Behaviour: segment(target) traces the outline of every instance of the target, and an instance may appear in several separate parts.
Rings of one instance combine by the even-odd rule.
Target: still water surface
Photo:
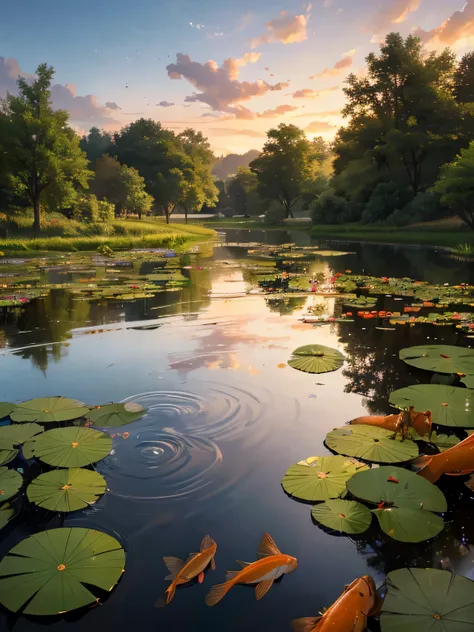
[[[474,529],[470,493],[463,485],[456,484],[456,511],[446,515],[447,526],[437,539],[416,546],[383,540],[374,523],[370,531],[354,539],[329,535],[311,521],[310,506],[288,498],[279,483],[289,465],[309,456],[327,454],[322,442],[328,431],[361,414],[389,411],[387,396],[394,389],[430,379],[430,375],[412,370],[398,360],[398,349],[428,341],[458,345],[460,335],[451,327],[416,326],[381,332],[365,320],[313,327],[298,321],[312,303],[323,303],[326,314],[340,314],[339,300],[307,296],[282,299],[246,294],[251,277],[238,266],[247,250],[222,245],[191,257],[191,287],[132,302],[87,303],[60,289],[26,306],[19,318],[5,317],[0,323],[0,399],[13,402],[43,396],[62,395],[95,404],[133,399],[149,409],[145,418],[127,427],[129,438],[116,437],[112,454],[96,466],[107,480],[109,490],[95,506],[64,518],[30,508],[2,532],[1,556],[21,539],[39,530],[63,525],[93,527],[115,535],[127,550],[126,573],[104,604],[78,616],[44,620],[0,614],[1,628],[24,632],[43,629],[46,623],[59,631],[134,630],[289,631],[291,618],[316,615],[325,606],[329,606],[354,577],[369,573],[381,584],[387,571],[411,565],[447,568],[474,579],[473,560]],[[331,247],[352,251],[343,257],[315,258],[309,269],[331,275],[346,270],[398,277],[407,276],[436,283],[474,282],[474,266],[451,259],[444,252],[426,248],[332,243]],[[299,558],[298,571],[276,583],[266,597],[257,603],[251,588],[236,586],[216,608],[208,608],[203,600],[211,585],[223,581],[225,569],[236,569],[235,559],[255,560],[259,539],[268,530],[282,551]],[[154,609],[154,603],[167,586],[163,556],[187,557],[208,533],[218,542],[217,571],[208,571],[204,582],[179,589],[173,603],[165,610]],[[338,348],[349,357],[342,370],[318,376],[277,366],[286,362],[294,347],[315,342]],[[310,238],[302,233],[228,230],[223,241],[310,244]],[[392,309],[388,298],[382,308]]]

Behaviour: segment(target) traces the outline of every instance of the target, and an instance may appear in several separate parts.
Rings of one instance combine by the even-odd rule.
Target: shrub
[[[318,224],[341,224],[353,221],[353,214],[351,204],[344,198],[336,194],[332,189],[328,189],[319,196],[311,205],[312,217],[313,223]]]
[[[115,208],[113,204],[105,200],[100,200],[97,204],[97,214],[95,218],[93,218],[93,222],[109,223],[113,222],[115,218]]]
[[[385,220],[396,211],[405,207],[409,199],[409,195],[407,191],[400,189],[399,185],[393,182],[386,182],[384,183],[379,183],[375,188],[362,214],[362,223],[367,224]]]
[[[96,221],[99,214],[99,203],[95,195],[91,194],[83,197],[77,200],[73,208],[73,218],[78,221],[87,221],[92,222]]]

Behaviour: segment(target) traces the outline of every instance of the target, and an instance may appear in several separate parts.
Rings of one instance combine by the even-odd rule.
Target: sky
[[[450,47],[460,56],[474,48],[474,0],[315,0],[306,3],[295,0],[130,0],[82,0],[78,2],[59,0],[25,0],[0,7],[0,97],[15,91],[17,76],[33,77],[38,64],[45,62],[55,68],[52,107],[68,109],[72,126],[81,134],[93,126],[114,131],[141,117],[154,119],[178,133],[189,126],[204,132],[217,155],[262,148],[268,128],[289,122],[303,128],[310,139],[320,135],[329,141],[343,122],[344,82],[350,73],[363,74],[367,54],[377,51],[385,35],[392,31],[421,36],[427,51]]]

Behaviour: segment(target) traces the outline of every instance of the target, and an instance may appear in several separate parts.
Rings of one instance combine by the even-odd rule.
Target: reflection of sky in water
[[[18,401],[33,397],[61,394],[95,404],[132,398],[151,409],[146,417],[125,429],[131,434],[114,438],[114,453],[98,466],[108,481],[110,491],[94,508],[67,518],[66,523],[99,528],[119,535],[127,549],[127,573],[106,604],[74,623],[57,622],[57,630],[98,630],[143,625],[170,628],[240,631],[288,630],[291,618],[313,613],[330,604],[354,577],[369,572],[381,580],[384,571],[408,565],[446,567],[472,577],[472,554],[465,548],[474,543],[468,491],[451,481],[454,494],[462,493],[455,512],[447,514],[448,525],[437,540],[412,547],[382,540],[376,528],[354,540],[328,535],[311,522],[310,507],[287,498],[279,484],[287,466],[309,456],[328,453],[322,443],[328,431],[369,410],[386,410],[389,391],[421,379],[396,359],[399,348],[432,340],[456,344],[458,335],[450,328],[417,328],[383,332],[362,321],[311,327],[297,320],[314,304],[324,305],[328,314],[340,313],[340,300],[309,296],[287,302],[260,296],[231,298],[247,290],[241,270],[222,261],[232,256],[220,251],[217,267],[194,272],[192,289],[158,296],[157,302],[111,305],[109,309],[57,298],[36,309],[43,332],[17,334],[14,323],[3,324],[5,340],[13,346],[60,342],[41,356],[28,353],[0,355],[0,400]],[[254,559],[259,538],[268,529],[282,550],[300,558],[299,570],[276,586],[258,603],[249,590],[236,591],[218,609],[207,609],[203,598],[210,585],[223,579],[224,568],[235,568],[235,559]],[[179,591],[174,606],[159,612],[152,605],[166,585],[161,579],[167,574],[160,558],[164,555],[188,556],[208,531],[218,543],[218,571],[205,579],[206,584]],[[417,251],[411,262],[411,250],[367,247],[348,257],[319,261],[314,266],[331,272],[363,267],[384,275],[384,265],[402,276],[424,261],[428,275],[454,278],[456,267],[431,251]],[[320,375],[305,374],[284,366],[293,348],[314,342],[338,348],[349,358],[342,371]],[[20,617],[14,628],[22,632],[40,629],[37,624]],[[21,527],[0,544],[0,553],[27,530]],[[157,329],[133,329],[144,324],[158,325]],[[372,404],[360,394],[371,394]],[[86,335],[91,328],[104,331]],[[35,325],[26,318],[22,326]]]

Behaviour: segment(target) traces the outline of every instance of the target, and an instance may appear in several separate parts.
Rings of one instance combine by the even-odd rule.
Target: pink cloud
[[[423,42],[430,44],[444,46],[452,46],[463,40],[465,40],[474,36],[474,0],[468,0],[462,10],[456,12],[439,26],[429,31],[419,28],[415,31],[415,35],[421,38]]]
[[[341,60],[337,61],[332,68],[327,68],[320,73],[316,75],[311,76],[310,79],[314,79],[326,77],[330,77],[339,75],[343,73],[349,68],[353,65],[354,57],[356,50],[352,49],[343,55]]]
[[[339,86],[333,86],[333,87],[321,90],[303,89],[298,90],[290,95],[295,99],[302,98],[308,98],[315,99],[330,93],[334,91],[338,90]]]
[[[417,10],[421,4],[421,0],[383,0],[382,7],[376,14],[373,21],[373,28],[378,32],[380,32],[390,28],[392,24],[399,24],[405,21],[409,14]]]
[[[298,109],[298,107],[284,104],[285,105],[280,105],[273,109],[269,109],[257,115],[260,118],[273,118],[284,115],[290,112],[294,111]]]
[[[314,121],[309,123],[307,127],[305,128],[305,132],[312,133],[321,133],[334,131],[338,127],[333,125],[332,125],[326,121]]]
[[[282,10],[281,16],[266,23],[267,32],[252,40],[250,44],[252,48],[257,48],[263,44],[267,44],[275,42],[279,42],[286,44],[301,42],[307,40],[307,25],[309,18],[309,13],[302,15],[290,15]]]

